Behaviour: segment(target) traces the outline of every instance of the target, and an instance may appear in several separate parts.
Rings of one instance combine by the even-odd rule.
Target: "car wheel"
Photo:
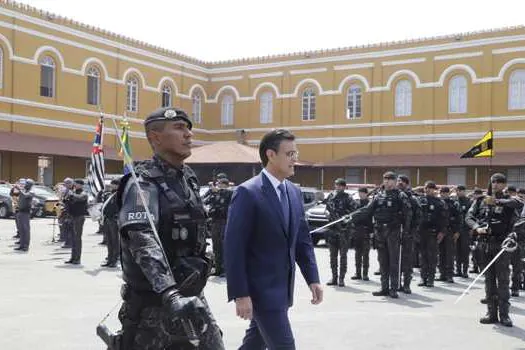
[[[1,204],[0,207],[0,218],[7,218],[8,216],[8,208],[5,204]]]
[[[41,207],[39,208],[38,208],[35,214],[36,217],[41,218],[45,217],[45,214],[44,209],[45,208]]]

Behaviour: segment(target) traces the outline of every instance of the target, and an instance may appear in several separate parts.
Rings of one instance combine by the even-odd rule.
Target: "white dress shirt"
[[[274,176],[268,171],[267,172],[266,168],[263,168],[262,172],[270,181],[279,199],[280,202],[281,198],[281,193],[278,187],[281,183],[284,184],[284,188],[286,189],[286,186],[285,181],[281,182]]]

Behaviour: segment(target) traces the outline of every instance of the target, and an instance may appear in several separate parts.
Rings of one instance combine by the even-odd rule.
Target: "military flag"
[[[475,144],[470,150],[463,154],[460,158],[475,158],[488,157],[492,158],[494,154],[493,147],[494,149],[493,136],[493,131],[491,130],[484,135],[482,139]]]
[[[123,170],[124,175],[128,174],[132,169],[130,165],[132,163],[131,150],[129,139],[129,122],[125,118],[121,123],[122,130],[121,135],[121,143],[119,143],[119,153],[122,158],[124,163]],[[121,146],[124,145],[124,147]]]

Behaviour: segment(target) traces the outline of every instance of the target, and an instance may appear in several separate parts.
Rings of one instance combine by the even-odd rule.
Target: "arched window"
[[[163,85],[162,90],[162,99],[161,104],[162,102],[162,107],[168,107],[172,106],[172,90],[171,86],[167,83]]]
[[[195,123],[202,123],[202,96],[200,92],[194,92],[192,95],[192,118]]]
[[[92,66],[87,70],[87,103],[92,105],[96,105],[100,104],[100,71],[96,67]]]
[[[263,124],[272,123],[273,113],[273,96],[271,92],[266,92],[261,95],[260,100],[260,123]]]
[[[126,82],[127,90],[127,111],[132,112],[137,112],[138,110],[138,86],[139,86],[137,78],[133,77],[129,77]]]
[[[234,100],[232,96],[230,95],[225,95],[222,100],[221,109],[221,125],[232,125],[234,124],[233,120],[234,114]]]
[[[315,120],[316,114],[316,96],[315,92],[313,88],[308,88],[303,92],[302,99],[302,120],[305,121],[311,120]]]
[[[410,116],[412,113],[412,88],[411,83],[407,80],[400,80],[396,86],[395,93],[395,117]]]
[[[55,91],[55,63],[53,59],[48,56],[44,56],[39,60],[41,76],[40,85],[40,95],[46,97],[54,97]]]
[[[361,110],[362,102],[361,104],[362,94],[362,90],[360,86],[356,84],[349,86],[347,94],[347,100],[346,117],[350,119],[361,118]]]
[[[525,109],[525,69],[516,70],[511,74],[509,84],[509,94],[508,109],[510,110]]]
[[[452,78],[449,83],[449,113],[467,113],[467,81],[465,77],[461,75],[459,75]]]

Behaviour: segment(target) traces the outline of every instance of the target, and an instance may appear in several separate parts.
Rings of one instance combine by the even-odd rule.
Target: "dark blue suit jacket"
[[[299,188],[287,180],[286,184],[290,206],[290,226],[286,229],[280,201],[268,177],[262,173],[240,185],[236,190],[231,201],[225,233],[224,250],[228,297],[229,301],[241,297],[250,296],[255,309],[260,311],[281,310],[289,308],[293,303],[293,297],[295,273],[295,263],[297,262],[307,283],[320,283],[314,251],[304,213],[302,195]]]

